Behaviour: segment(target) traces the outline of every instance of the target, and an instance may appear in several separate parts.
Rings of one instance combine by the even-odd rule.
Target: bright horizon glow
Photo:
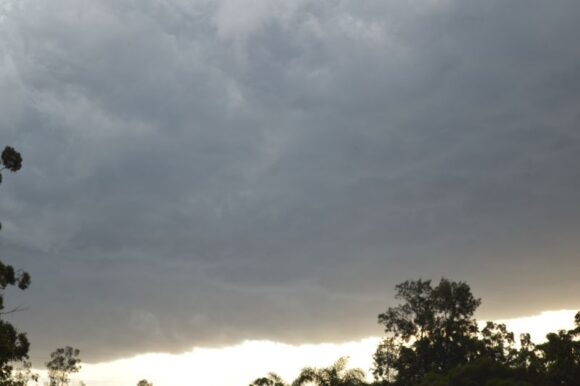
[[[522,317],[513,319],[495,320],[496,323],[505,323],[509,331],[513,332],[517,342],[521,333],[529,333],[533,342],[537,343],[545,341],[546,334],[550,332],[555,332],[561,329],[568,330],[574,328],[574,317],[578,310],[561,310],[557,311],[545,311],[536,315]]]
[[[293,380],[304,366],[322,367],[330,365],[340,357],[349,356],[349,367],[359,367],[371,377],[372,355],[381,337],[368,337],[360,340],[338,343],[293,345],[269,341],[249,340],[239,344],[222,348],[194,348],[189,352],[177,354],[150,353],[113,361],[94,364],[83,364],[81,372],[73,378],[76,386],[81,379],[89,386],[135,386],[140,379],[147,379],[156,386],[187,386],[197,384],[208,386],[246,386],[253,380],[274,371],[287,381]],[[548,332],[572,328],[574,315],[578,310],[547,311],[536,315],[494,321],[498,323],[505,323],[510,331],[514,332],[516,340],[520,333],[529,332],[536,343],[542,342]]]

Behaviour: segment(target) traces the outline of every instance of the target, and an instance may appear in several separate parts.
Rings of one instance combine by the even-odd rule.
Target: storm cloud
[[[0,197],[2,259],[30,272],[34,283],[27,292],[7,296],[12,304],[26,304],[30,310],[11,317],[31,337],[33,355],[44,359],[53,348],[69,343],[82,349],[84,360],[102,360],[148,351],[180,351],[196,346],[216,346],[246,339],[269,339],[293,343],[347,340],[380,333],[375,316],[391,303],[394,284],[409,278],[449,278],[467,281],[484,301],[480,316],[508,318],[549,309],[579,307],[580,167],[580,3],[576,1],[320,1],[52,0],[0,1],[0,130],[3,145],[15,146],[25,158],[21,173],[5,176]]]

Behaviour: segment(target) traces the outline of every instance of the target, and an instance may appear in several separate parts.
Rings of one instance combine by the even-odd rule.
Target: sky
[[[579,309],[580,155],[580,5],[579,1],[501,0],[316,0],[271,1],[263,0],[0,0],[0,146],[12,145],[24,156],[22,171],[4,177],[0,193],[1,259],[31,273],[32,285],[26,292],[6,294],[8,305],[28,307],[9,318],[30,337],[33,362],[42,363],[53,349],[69,344],[79,348],[85,361],[97,363],[148,353],[182,353],[197,348],[235,347],[245,341],[266,341],[294,345],[355,341],[382,333],[376,316],[394,303],[394,285],[408,279],[444,277],[466,281],[483,301],[477,315],[480,319],[511,319],[550,310]]]
[[[217,348],[196,347],[189,351],[175,354],[159,353],[149,353],[112,361],[82,365],[80,372],[72,375],[73,384],[81,381],[92,386],[107,386],[132,385],[145,378],[156,386],[192,385],[219,386],[246,385],[272,371],[288,383],[296,379],[301,369],[307,366],[320,368],[330,366],[340,357],[347,357],[347,368],[357,368],[363,370],[368,380],[372,381],[372,356],[380,341],[380,337],[373,336],[354,341],[343,342],[293,345],[270,341],[247,340],[235,345]],[[533,342],[544,342],[546,333],[563,329],[572,329],[575,310],[555,310],[520,318],[496,321],[505,324],[517,337],[522,333],[530,333]],[[47,380],[46,371],[34,370],[41,376],[41,380]],[[485,322],[480,322],[482,328]]]

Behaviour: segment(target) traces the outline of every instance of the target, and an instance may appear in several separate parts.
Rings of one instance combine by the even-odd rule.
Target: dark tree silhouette
[[[580,383],[580,310],[575,316],[575,328],[567,331],[563,330],[546,334],[547,341],[537,346],[541,353],[540,356],[543,363],[543,369],[547,378],[552,385],[576,385]]]
[[[575,329],[563,330],[548,334],[546,343],[535,345],[528,334],[521,334],[519,350],[515,346],[513,333],[509,332],[505,325],[487,322],[480,331],[473,315],[480,303],[466,283],[442,279],[437,286],[433,286],[430,280],[407,281],[396,286],[396,298],[403,302],[379,315],[379,323],[383,325],[386,335],[375,352],[373,374],[378,384],[407,386],[416,385],[522,385],[580,385],[580,311],[575,315]]]
[[[275,373],[269,373],[268,375],[264,377],[258,378],[252,382],[249,386],[287,386],[287,385],[280,376]]]
[[[485,326],[481,329],[479,345],[482,357],[487,357],[500,364],[509,365],[516,361],[517,355],[517,351],[514,346],[515,340],[512,332],[508,331],[505,324],[497,324],[488,320]]]
[[[391,381],[394,376],[399,384],[408,385],[414,384],[429,372],[444,373],[458,365],[467,363],[478,356],[478,328],[473,314],[482,301],[474,297],[469,286],[463,282],[456,282],[442,279],[435,288],[429,280],[406,281],[396,286],[396,298],[403,301],[400,305],[389,308],[377,318],[384,327],[386,337],[374,356],[374,375],[385,381]]]
[[[373,386],[574,386],[580,385],[580,311],[574,316],[575,328],[547,334],[547,342],[537,345],[532,342],[529,334],[521,334],[519,348],[515,346],[514,335],[502,324],[487,322],[479,329],[474,314],[481,301],[473,295],[469,286],[463,282],[455,282],[442,278],[435,287],[430,280],[406,281],[396,286],[396,298],[402,302],[379,315],[379,323],[383,325],[386,334],[374,353]],[[291,386],[360,386],[367,385],[364,374],[360,369],[346,369],[346,358],[342,358],[328,368],[305,367]],[[278,376],[270,372],[268,376],[256,379],[250,386],[289,386]]]
[[[17,270],[12,266],[4,263],[0,260],[0,385],[22,385],[26,384],[25,375],[30,374],[30,365],[28,361],[29,342],[25,333],[20,332],[10,323],[2,318],[5,315],[19,310],[19,308],[5,309],[4,297],[6,290],[10,287],[15,287],[21,290],[27,289],[31,281],[30,275],[26,272]],[[0,171],[7,169],[12,172],[20,170],[22,163],[22,158],[20,154],[11,147],[7,146],[2,152],[0,156],[1,160],[1,166]],[[19,368],[22,371],[14,372],[15,368]],[[0,184],[2,181],[2,174],[0,173]]]
[[[446,374],[442,374],[428,373],[416,386],[537,386],[542,384],[530,382],[525,372],[519,369],[513,369],[499,363],[489,358],[483,358],[469,364],[457,366]]]
[[[80,351],[67,345],[66,347],[57,349],[51,353],[51,359],[45,364],[48,369],[48,373],[50,382],[50,386],[64,386],[69,384],[70,380],[70,374],[78,372],[81,368],[79,355]]]
[[[347,369],[347,358],[343,357],[337,360],[334,364],[329,367],[323,368],[317,368],[307,367],[301,370],[300,374],[292,384],[292,386],[303,386],[307,385],[320,386],[360,386],[365,385],[365,373],[360,369]]]
[[[20,153],[10,146],[6,146],[0,156],[2,161],[3,166],[1,170],[7,169],[13,172],[19,171],[22,166],[22,158]]]

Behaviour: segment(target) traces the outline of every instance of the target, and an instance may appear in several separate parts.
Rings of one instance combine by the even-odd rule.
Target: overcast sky
[[[562,308],[580,308],[580,204],[580,1],[510,0],[343,0],[219,0],[0,0],[0,146],[12,145],[23,154],[24,166],[18,174],[5,176],[0,191],[1,259],[31,273],[33,284],[27,292],[7,294],[8,304],[24,304],[30,309],[11,318],[31,338],[33,357],[46,358],[54,348],[68,344],[81,348],[84,360],[104,360],[150,351],[178,352],[196,346],[214,347],[250,339],[265,339],[296,344],[355,339],[381,332],[375,317],[393,303],[393,286],[406,279],[447,277],[467,281],[484,301],[478,315],[483,318],[507,318]]]

